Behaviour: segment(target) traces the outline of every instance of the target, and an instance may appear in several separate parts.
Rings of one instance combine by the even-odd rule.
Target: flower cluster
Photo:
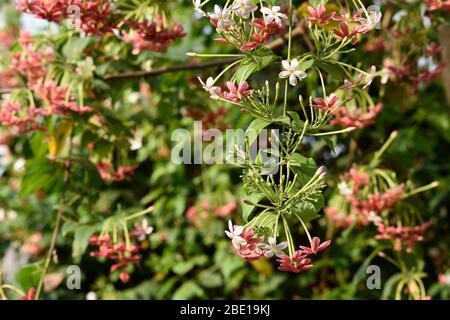
[[[27,32],[21,32],[18,41],[22,48],[22,52],[13,53],[13,58],[10,67],[26,79],[28,86],[32,87],[40,83],[45,76],[47,71],[46,66],[55,59],[55,54],[52,48],[48,47],[37,49],[35,47],[35,41]]]
[[[236,253],[243,258],[249,261],[253,261],[262,257],[271,258],[276,255],[280,271],[298,273],[312,268],[310,255],[315,255],[329,246],[331,242],[330,239],[321,243],[319,238],[315,237],[310,240],[310,247],[300,246],[298,250],[294,251],[288,256],[284,251],[288,246],[288,240],[277,244],[276,239],[272,237],[268,237],[268,243],[265,243],[263,238],[256,235],[254,229],[241,226],[232,225],[231,219],[228,224],[229,229],[224,232],[231,239],[233,247]]]
[[[359,35],[365,34],[374,29],[381,19],[381,13],[376,11],[367,12],[367,16],[363,17],[363,13],[361,9],[357,10],[354,14],[350,14],[346,9],[342,9],[339,16],[335,11],[329,12],[323,4],[319,4],[316,9],[310,6],[306,7],[310,15],[306,17],[308,21],[322,27],[328,25],[333,20],[339,24],[339,29],[334,29],[333,32],[338,37],[350,41],[354,44],[358,43],[360,40]]]
[[[372,107],[369,107],[367,112],[363,112],[360,108],[352,107],[347,106],[339,108],[333,112],[334,118],[330,122],[330,124],[337,125],[341,125],[345,127],[351,127],[362,128],[371,125],[375,122],[375,119],[381,111],[384,105],[380,103]]]
[[[127,21],[126,24],[130,27],[131,31],[127,33],[123,34],[122,38],[125,42],[130,43],[133,47],[132,53],[136,55],[144,51],[149,51],[162,52],[166,50],[168,46],[174,42],[177,39],[185,36],[182,25],[177,22],[172,22],[171,26],[167,26],[164,22],[162,18],[158,16],[152,21],[144,20],[143,22]]]
[[[120,271],[119,278],[122,283],[127,283],[130,278],[128,267],[140,261],[142,256],[139,253],[141,249],[137,242],[128,245],[124,242],[114,243],[109,235],[105,234],[106,235],[92,235],[89,241],[92,246],[97,246],[99,250],[89,253],[93,257],[101,257],[114,262],[110,269],[110,272]],[[148,221],[144,219],[141,224],[137,223],[136,222],[134,230],[130,234],[131,237],[135,239],[135,241],[143,241],[153,232],[153,228],[148,225]]]
[[[129,177],[130,175],[134,173],[137,168],[137,166],[121,166],[116,169],[118,170],[114,170],[113,166],[111,163],[107,162],[102,162],[96,165],[96,166],[101,178],[105,181],[108,182],[118,182],[123,181]]]
[[[217,5],[214,6],[214,11],[204,14],[209,17],[211,23],[222,37],[215,40],[222,43],[227,43],[244,52],[254,50],[269,40],[271,36],[281,33],[285,28],[284,23],[287,19],[286,11],[279,6],[265,7],[259,8],[260,16],[256,17],[258,6],[251,0],[236,0],[227,7],[223,8]]]
[[[417,242],[423,241],[425,231],[431,226],[431,222],[427,222],[420,225],[412,226],[388,226],[382,223],[378,224],[378,233],[375,237],[375,239],[380,240],[390,240],[394,242],[394,246],[393,247],[395,251],[401,251],[403,246],[405,243],[407,247],[406,252],[412,252],[414,248],[414,244]]]
[[[227,109],[223,107],[219,107],[216,111],[208,111],[206,112],[198,108],[183,109],[182,112],[184,116],[189,117],[201,122],[202,126],[202,134],[205,139],[205,132],[209,129],[217,129],[221,131],[225,131],[229,126],[227,122],[225,122],[225,117],[228,113]]]
[[[18,10],[52,22],[60,23],[64,19],[72,19],[78,30],[90,35],[99,35],[111,32],[115,24],[112,20],[113,8],[110,1],[100,0],[41,0],[17,0],[17,7]],[[77,17],[75,17],[71,9],[76,8]]]
[[[205,220],[212,216],[215,217],[227,217],[231,215],[235,212],[237,208],[237,204],[234,200],[227,203],[223,205],[215,205],[204,200],[199,203],[200,204],[190,206],[185,214],[187,219],[192,223],[195,224]]]

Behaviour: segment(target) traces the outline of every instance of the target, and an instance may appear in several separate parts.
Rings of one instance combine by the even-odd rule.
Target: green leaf
[[[173,268],[172,269],[173,272],[179,275],[183,275],[187,273],[193,269],[195,265],[194,262],[190,261],[183,261],[177,262]]]
[[[302,154],[295,153],[289,157],[289,161],[293,172],[297,174],[297,178],[299,182],[303,184],[309,181],[314,175],[317,170],[317,166],[314,160],[311,158],[304,157]]]
[[[257,138],[261,130],[268,126],[271,122],[266,121],[261,119],[254,119],[250,124],[247,129],[245,134],[248,138],[248,142],[251,146],[253,143]]]
[[[197,277],[199,284],[206,288],[217,288],[222,286],[223,284],[222,278],[219,274],[207,270],[200,272]]]
[[[93,233],[94,234],[98,229],[98,226],[94,225],[95,226],[79,226],[75,227],[74,232],[74,239],[72,245],[72,255],[73,257],[77,257],[83,255],[87,248],[89,244],[89,239]]]
[[[237,83],[242,83],[240,82],[246,81],[251,74],[259,71],[268,66],[272,62],[278,58],[270,49],[266,48],[261,48],[247,56],[242,59],[240,64],[238,68],[233,76],[231,80]]]
[[[242,205],[242,215],[245,222],[248,222],[251,215],[255,207],[254,205],[250,205],[243,202]],[[263,194],[253,194],[246,198],[249,200],[253,203],[256,204],[258,204],[260,200],[261,200],[265,197],[264,196]]]
[[[287,112],[291,119],[292,119],[291,124],[293,130],[297,132],[301,132],[303,129],[304,125],[304,121],[300,119],[299,115],[297,112],[293,111],[289,111]]]
[[[17,274],[16,278],[23,291],[27,292],[30,288],[35,288],[38,286],[42,271],[41,262],[40,262],[32,264],[28,265],[27,265],[21,268],[19,272]]]
[[[193,281],[187,281],[180,287],[176,290],[172,298],[172,299],[177,300],[187,300],[195,298],[201,298],[205,296],[205,294],[204,290]]]
[[[292,213],[299,215],[305,223],[320,217],[317,213],[324,207],[324,198],[322,194],[318,193],[310,197],[313,199],[305,200],[291,207]]]

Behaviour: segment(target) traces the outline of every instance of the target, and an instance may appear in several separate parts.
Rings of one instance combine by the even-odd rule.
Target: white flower
[[[353,194],[353,190],[348,186],[346,182],[342,181],[344,182],[340,182],[337,186],[341,195],[346,196],[351,196]]]
[[[219,98],[220,96],[221,88],[217,86],[214,86],[214,79],[211,77],[209,77],[206,81],[206,83],[202,81],[202,80],[199,76],[198,79],[202,85],[203,89],[209,92],[210,94],[210,98],[215,100]]]
[[[237,249],[239,249],[242,245],[246,245],[247,244],[246,240],[241,237],[241,235],[243,231],[243,227],[241,226],[233,226],[233,225],[230,219],[228,223],[229,230],[224,232],[232,241],[233,246]]]
[[[289,78],[289,82],[292,86],[296,86],[297,84],[297,79],[302,80],[308,75],[304,72],[298,69],[299,65],[299,63],[297,59],[293,59],[290,63],[286,60],[282,60],[282,65],[284,70],[280,72],[279,77],[282,78]]]
[[[376,66],[373,65],[370,70],[369,73],[369,75],[367,75],[364,81],[365,85],[363,86],[363,90],[364,89],[370,86],[375,76],[376,70]]]
[[[248,19],[251,13],[257,10],[258,7],[254,4],[252,0],[236,0],[232,6],[231,5],[231,9],[234,11],[236,15],[244,19]]]
[[[218,31],[222,31],[227,29],[230,26],[235,24],[235,21],[229,18],[231,12],[228,8],[223,10],[218,5],[214,5],[214,13],[208,13],[209,17],[216,22],[216,27]]]
[[[270,8],[264,7],[263,6],[260,10],[264,15],[264,20],[265,24],[269,24],[273,22],[274,20],[280,27],[282,24],[282,19],[287,19],[287,18],[286,14],[281,13],[280,10],[281,10],[280,6],[274,6]]]
[[[358,20],[364,28],[364,31],[367,32],[376,28],[382,17],[382,13],[378,11],[374,10],[373,10],[369,12],[369,17],[367,18],[359,18]]]
[[[382,219],[379,215],[372,211],[371,210],[367,216],[368,220],[374,223],[374,225],[380,225],[378,224],[382,223]]]
[[[97,300],[97,296],[95,292],[93,291],[91,291],[87,293],[86,296],[86,300]]]
[[[195,11],[199,13],[203,16],[207,16],[207,14],[200,8],[202,8],[201,1],[202,0],[192,0],[194,7]]]
[[[268,240],[268,244],[263,244],[259,247],[264,251],[264,255],[266,258],[270,258],[274,256],[272,255],[276,255],[278,257],[283,256],[285,253],[282,251],[288,246],[287,241],[284,241],[278,244],[276,243],[276,239],[272,238],[274,237],[269,237]]]

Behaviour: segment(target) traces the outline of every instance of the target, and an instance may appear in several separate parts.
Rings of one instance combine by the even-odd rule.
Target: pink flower
[[[324,5],[323,4],[319,4],[316,10],[313,7],[309,6],[307,8],[311,16],[306,19],[311,22],[318,22],[318,23],[323,25],[327,25],[331,19],[335,16],[335,12],[329,13],[331,14],[326,14],[326,9]]]
[[[326,99],[322,98],[317,98],[313,100],[313,107],[323,112],[329,112],[333,110],[340,101],[340,98],[334,95],[332,95],[332,96]]]
[[[102,162],[96,165],[97,169],[101,177],[104,181],[111,182],[118,182],[122,181],[126,179],[132,174],[134,173],[137,168],[137,166],[120,166],[115,172],[112,164],[106,162]]]
[[[230,215],[237,209],[237,205],[236,202],[231,202],[223,206],[217,207],[214,211],[215,215],[219,217],[225,217]]]
[[[278,270],[285,272],[289,272],[298,273],[305,270],[311,269],[314,266],[310,264],[311,259],[307,258],[307,255],[300,250],[296,250],[292,256],[284,255],[280,257],[276,260],[279,264]]]
[[[357,42],[358,44],[359,39],[355,37],[360,31],[361,30],[357,27],[353,28],[350,32],[349,26],[346,23],[342,22],[339,24],[340,28],[341,29],[335,29],[334,32],[337,36],[343,39],[345,38],[350,39],[352,39],[353,37],[352,43],[354,46]]]
[[[129,281],[130,277],[129,273],[125,272],[122,272],[119,274],[119,278],[122,283],[127,283]]]
[[[425,232],[431,225],[430,221],[421,225],[413,226],[387,226],[382,223],[378,225],[378,235],[374,236],[376,240],[389,240],[394,241],[394,251],[401,251],[403,243],[407,245],[407,252],[413,252],[415,242],[423,241]]]
[[[122,37],[124,41],[133,45],[133,49],[132,53],[136,55],[144,51],[149,51],[162,52],[166,51],[167,47],[177,39],[185,36],[182,25],[176,21],[172,23],[171,27],[166,26],[162,18],[158,16],[152,21],[145,20],[142,22],[129,21],[125,22],[136,32],[127,34]]]
[[[227,87],[229,91],[227,93],[226,91],[222,92],[222,97],[227,100],[236,103],[242,102],[241,101],[248,96],[253,93],[253,90],[247,90],[249,86],[247,82],[245,81],[240,83],[237,88],[231,81],[227,81]]]
[[[381,111],[384,106],[380,103],[369,109],[366,113],[362,113],[359,109],[355,109],[351,110],[345,107],[340,108],[333,113],[336,119],[331,120],[329,124],[336,125],[341,125],[345,127],[351,127],[362,128],[371,125],[375,122],[375,119]]]
[[[149,226],[148,221],[146,218],[144,218],[141,223],[135,223],[133,231],[132,230],[131,235],[135,236],[139,241],[144,241],[153,231],[153,227],[151,226]]]
[[[33,287],[28,290],[27,294],[21,297],[21,300],[35,300],[36,295],[36,291],[37,292],[35,288]]]
[[[53,22],[60,22],[64,15],[67,5],[65,1],[55,0],[17,0],[17,10],[31,14],[37,17],[43,19]]]
[[[255,236],[252,228],[248,228],[240,235],[245,242],[246,243],[240,243],[239,247],[234,248],[236,253],[243,258],[250,261],[258,259],[264,255],[263,251],[260,247],[263,240],[260,238]]]
[[[307,255],[313,254],[315,255],[319,252],[325,249],[330,245],[331,241],[331,240],[324,241],[323,243],[320,243],[320,238],[316,237],[315,236],[312,240],[311,245],[310,243],[311,247],[300,246],[301,252]]]

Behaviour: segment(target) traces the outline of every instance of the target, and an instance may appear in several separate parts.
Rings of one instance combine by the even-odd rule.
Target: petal
[[[291,74],[290,72],[286,71],[282,71],[281,73],[280,71],[279,77],[282,78],[288,78]]]
[[[298,68],[299,62],[297,59],[292,59],[290,65],[291,65],[291,69],[293,70]]]
[[[230,232],[233,232],[233,225],[231,220],[229,220],[228,223],[228,227]]]
[[[241,93],[246,90],[249,86],[247,82],[245,81],[243,82],[241,82],[238,87],[237,91]]]
[[[297,70],[298,71],[294,71],[294,75],[300,79],[302,79],[306,78],[307,74],[305,72]]]
[[[289,71],[291,68],[291,66],[288,60],[283,60],[282,63],[283,69],[286,69],[284,70]]]
[[[242,234],[243,230],[243,227],[241,226],[234,226],[234,233],[235,235],[239,235]]]
[[[286,248],[288,244],[287,241],[284,241],[280,243],[276,246],[278,248],[276,249],[282,250]]]
[[[297,84],[297,77],[293,74],[289,76],[289,82],[292,86],[296,86]]]
[[[331,244],[331,240],[326,240],[328,241],[325,241],[321,244],[318,246],[318,251],[323,250],[326,248]]]
[[[267,7],[263,7],[260,9],[261,13],[266,14],[266,15],[271,14],[272,11],[268,8]]]
[[[237,90],[236,86],[230,81],[229,80],[226,84],[227,88],[231,91],[229,92],[235,93]]]

